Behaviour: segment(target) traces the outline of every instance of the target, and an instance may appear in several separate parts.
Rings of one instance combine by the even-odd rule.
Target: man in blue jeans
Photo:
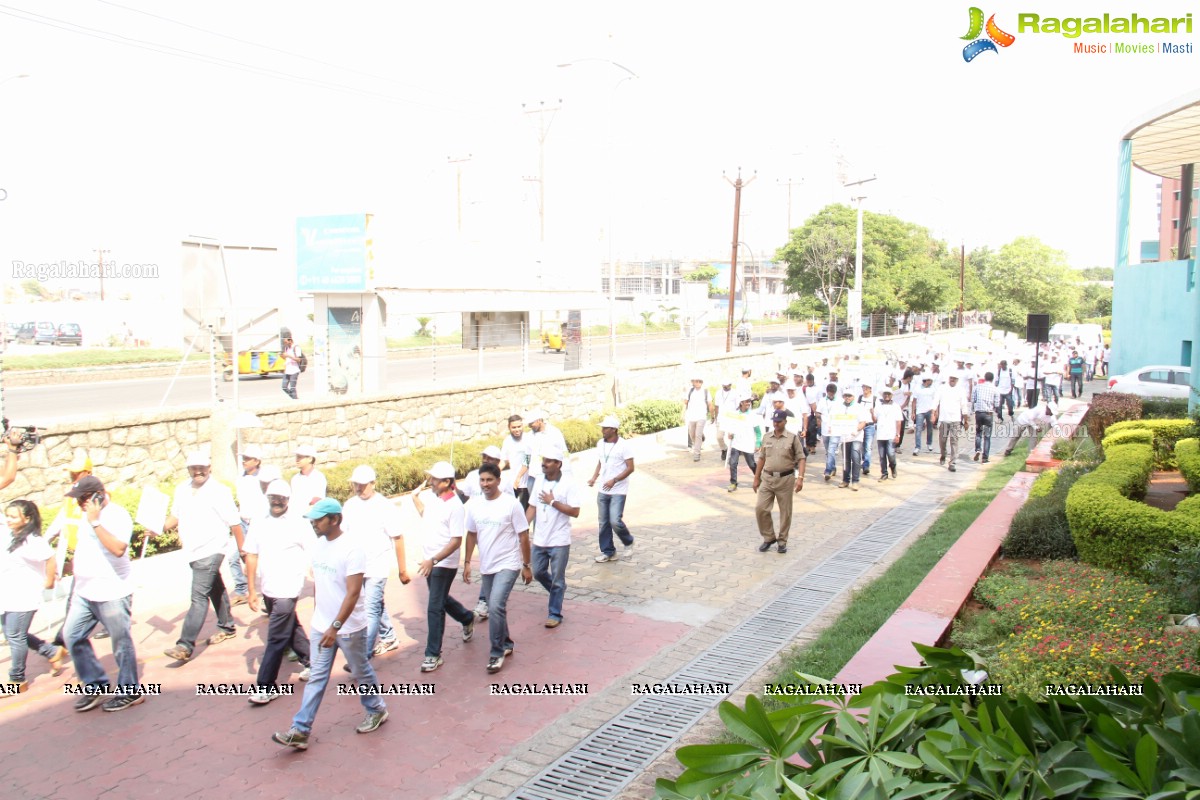
[[[86,692],[75,703],[75,711],[84,712],[103,704],[105,712],[119,711],[145,701],[138,680],[136,652],[131,634],[131,606],[133,586],[128,548],[133,531],[133,521],[125,509],[109,500],[101,480],[89,475],[78,480],[67,493],[84,510],[86,521],[79,528],[74,559],[74,596],[64,627],[64,640],[71,653],[75,671]],[[112,694],[107,674],[97,659],[90,638],[98,622],[110,633],[113,654],[118,668],[118,687]]]
[[[831,435],[831,422],[839,401],[836,395],[837,385],[831,382],[827,385],[825,394],[817,401],[817,421],[826,458],[824,473],[824,481],[829,483],[837,468],[837,456],[840,446],[840,438]]]
[[[579,516],[581,504],[581,492],[575,480],[562,472],[563,461],[568,457],[559,447],[542,450],[542,474],[536,479],[526,514],[527,521],[533,526],[532,556],[534,577],[549,593],[548,616],[543,626],[556,629],[563,620],[562,609],[566,586],[565,574],[569,556],[571,537],[570,520]]]
[[[461,543],[465,533],[465,508],[456,491],[454,468],[447,462],[437,462],[428,471],[429,478],[413,496],[414,507],[422,519],[423,560],[418,564],[418,574],[426,578],[428,589],[427,616],[427,640],[421,672],[432,672],[443,664],[442,649],[446,615],[462,624],[462,640],[467,643],[473,639],[475,615],[449,594],[458,568]]]
[[[362,591],[367,558],[356,537],[344,534],[342,530],[342,508],[336,499],[325,498],[312,505],[304,516],[310,521],[317,538],[312,547],[312,569],[315,591],[315,607],[311,620],[311,675],[305,689],[300,707],[288,731],[271,735],[274,742],[300,750],[307,749],[313,724],[329,681],[336,652],[341,650],[356,680],[360,699],[366,711],[365,719],[355,728],[358,733],[372,733],[389,718],[386,706],[380,695],[369,690],[378,686],[377,677],[368,659],[366,632],[367,621]]]
[[[601,422],[602,439],[598,441],[596,450],[598,461],[594,474],[588,482],[589,487],[595,486],[597,480],[601,480],[601,487],[597,494],[600,554],[595,557],[595,562],[604,563],[618,560],[613,540],[614,531],[624,546],[623,557],[627,559],[632,557],[634,539],[623,521],[623,513],[628,491],[628,479],[635,469],[632,445],[618,436],[619,422],[615,416],[610,415]]]
[[[480,551],[480,571],[483,587],[488,599],[490,651],[487,672],[492,673],[500,671],[507,657],[513,654],[516,645],[510,636],[506,610],[508,598],[519,574],[525,585],[532,583],[531,557],[528,524],[524,511],[516,497],[499,492],[500,472],[498,465],[488,463],[481,466],[479,477],[483,494],[470,500],[466,506],[465,523],[467,534],[463,558],[463,581],[471,583],[471,558],[477,543]]]
[[[933,384],[934,379],[932,375],[926,375],[921,378],[921,387],[913,392],[912,401],[912,416],[915,421],[914,456],[920,455],[923,431],[927,451],[932,452],[932,444],[934,428],[932,421],[932,417],[936,396],[936,390]]]

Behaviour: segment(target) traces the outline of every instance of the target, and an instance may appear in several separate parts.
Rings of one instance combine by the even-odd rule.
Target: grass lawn
[[[831,679],[888,619],[981,513],[1024,463],[1028,447],[1023,443],[1013,454],[992,468],[976,488],[969,491],[949,505],[922,536],[882,575],[853,597],[849,607],[809,645],[787,652],[771,682],[793,682],[797,671]]]
[[[178,363],[184,354],[181,350],[168,348],[119,349],[99,349],[73,348],[39,355],[4,355],[2,363],[3,369],[12,371],[73,368],[93,366],[118,365],[145,363]],[[208,353],[191,353],[188,361],[208,360]]]

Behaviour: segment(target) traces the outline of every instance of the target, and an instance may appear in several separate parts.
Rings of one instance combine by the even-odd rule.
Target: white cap
[[[551,444],[544,449],[541,453],[541,457],[544,459],[549,459],[561,462],[564,462],[566,458],[566,453],[561,447],[556,444]]]
[[[259,469],[256,477],[258,478],[260,482],[267,483],[282,479],[281,471],[278,466],[270,465],[262,465]]]
[[[498,459],[502,459],[503,455],[502,451],[496,445],[491,445],[483,450],[482,455],[491,458]]]
[[[702,381],[704,380],[702,376],[696,373],[693,373],[691,378],[690,379],[690,380],[695,381]]]
[[[533,422],[539,420],[544,420],[546,416],[545,412],[539,408],[529,410],[525,415],[523,419],[527,422]]]
[[[444,461],[437,462],[427,471],[430,476],[436,479],[451,479],[455,477],[455,471],[452,465]]]
[[[734,383],[734,379],[726,375],[721,382],[722,386],[729,386]]]
[[[209,455],[201,451],[194,451],[187,456],[186,467],[207,467],[211,466],[211,461]]]
[[[754,400],[750,394],[743,394],[739,399],[738,403],[745,402],[751,402]]]
[[[248,444],[243,447],[241,455],[242,459],[251,458],[256,459],[261,461],[263,458],[263,453],[260,447],[256,444]]]
[[[286,497],[291,497],[291,492],[290,485],[285,481],[280,478],[271,481],[267,487],[265,495],[274,495]]]
[[[600,423],[600,428],[611,428],[618,429],[620,426],[619,419],[614,415],[607,415]]]
[[[369,465],[365,464],[361,464],[354,469],[351,478],[351,482],[357,484],[364,485],[376,481],[377,476],[375,470]]]
[[[312,445],[301,445],[296,448],[295,455],[298,456],[316,458],[317,454],[316,448]]]

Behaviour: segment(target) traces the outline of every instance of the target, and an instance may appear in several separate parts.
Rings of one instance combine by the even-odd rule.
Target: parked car
[[[82,331],[80,326],[75,323],[61,323],[56,329],[53,344],[58,345],[72,344],[82,347]]]
[[[5,324],[5,330],[3,331],[4,339],[4,344],[9,344],[17,341],[17,335],[21,327],[20,323],[9,323]]]
[[[1133,394],[1140,397],[1151,398],[1188,399],[1191,371],[1190,367],[1163,365],[1151,365],[1143,367],[1120,376],[1110,377],[1108,384],[1108,391]]]
[[[27,322],[22,324],[17,335],[17,343],[26,343],[37,344],[46,343],[53,344],[53,339],[56,328],[52,322],[40,321],[42,322]]]

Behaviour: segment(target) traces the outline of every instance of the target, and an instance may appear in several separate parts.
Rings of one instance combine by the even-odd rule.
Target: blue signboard
[[[296,255],[297,263],[297,289],[303,292],[366,292],[371,279],[369,215],[362,214],[298,218]]]

